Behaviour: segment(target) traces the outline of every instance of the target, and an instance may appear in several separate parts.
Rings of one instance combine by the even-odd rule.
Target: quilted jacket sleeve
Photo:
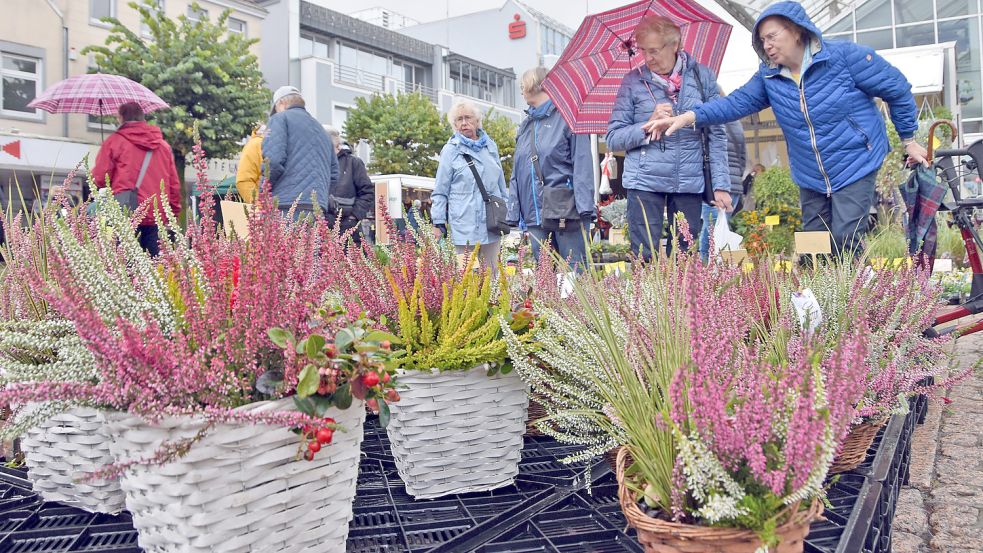
[[[592,155],[589,135],[581,135],[575,134],[568,130],[569,134],[569,149],[571,153],[573,165],[573,186],[577,211],[582,216],[591,216],[595,213],[594,196],[594,172],[593,167],[596,162]]]
[[[634,103],[632,92],[631,73],[629,73],[619,89],[609,123],[606,139],[606,143],[611,150],[628,151],[642,146],[645,142],[647,137],[642,129],[644,122],[634,123]]]
[[[758,71],[747,83],[724,98],[718,98],[694,109],[698,126],[719,125],[756,113],[768,107],[770,103],[764,85],[764,80]]]
[[[353,215],[358,219],[364,219],[373,208],[374,196],[374,185],[368,175],[364,162],[360,159],[352,156],[352,171],[353,185],[356,193],[355,204],[353,210]]]
[[[449,145],[445,145],[442,150],[435,179],[434,189],[431,194],[431,217],[433,225],[447,224],[447,203],[453,172],[452,165],[453,147]]]
[[[253,203],[258,193],[259,185],[262,175],[262,137],[255,136],[250,138],[243,148],[237,168],[236,186],[239,196],[247,203]]]
[[[871,97],[879,97],[889,104],[891,119],[901,139],[911,138],[918,129],[916,105],[911,90],[911,85],[900,71],[869,47],[851,43],[837,45],[844,49],[845,62],[858,88]]]
[[[714,190],[730,191],[730,178],[727,151],[727,138],[725,126],[722,124],[710,125],[709,132],[710,164],[712,185]],[[700,79],[703,85],[707,102],[712,102],[720,99],[716,78],[712,71],[701,65],[696,69],[701,72]]]

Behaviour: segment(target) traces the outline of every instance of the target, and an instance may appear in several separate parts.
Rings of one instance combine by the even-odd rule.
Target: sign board
[[[514,16],[514,21],[510,22],[508,26],[508,33],[510,41],[523,38],[526,36],[526,23],[520,19],[520,14],[516,13]]]
[[[780,224],[780,216],[776,215],[770,215],[765,217],[765,226],[775,226]]]
[[[93,144],[64,140],[30,137],[14,134],[0,134],[0,168],[32,170],[40,174],[54,172],[63,174],[71,171],[88,153],[90,166],[94,164],[98,146]]]
[[[719,253],[723,260],[734,265],[741,265],[748,257],[748,252],[744,249],[738,249],[736,250],[721,250]]]
[[[248,224],[248,213],[252,208],[251,204],[222,200],[220,204],[223,220],[223,227],[227,236],[231,236],[233,233],[244,240],[248,238],[249,233]]]
[[[383,215],[383,211],[380,206],[381,202],[389,203],[389,181],[375,182],[375,243],[382,245],[389,245],[389,230],[386,224],[386,219]]]
[[[826,231],[808,231],[804,232],[796,232],[794,237],[795,239],[795,253],[811,255],[828,254],[832,253],[830,234]]]
[[[953,263],[952,259],[945,258],[947,259],[935,259],[933,269],[936,272],[953,272]]]

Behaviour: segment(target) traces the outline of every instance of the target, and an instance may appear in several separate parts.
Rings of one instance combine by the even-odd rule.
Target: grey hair
[[[330,125],[322,125],[323,128],[332,141],[335,146],[338,146],[342,141],[340,133],[336,128]]]
[[[522,74],[520,81],[520,89],[524,92],[533,94],[539,93],[542,89],[542,84],[548,74],[548,70],[545,67],[539,66],[534,68],[529,69]]]
[[[675,22],[664,16],[650,15],[643,18],[640,23],[636,26],[635,32],[636,41],[647,35],[653,34],[662,37],[666,45],[675,45],[677,46],[681,44],[681,29]]]
[[[464,99],[460,99],[455,102],[447,114],[447,120],[456,132],[456,128],[454,121],[461,110],[470,110],[476,119],[476,128],[481,128],[482,124],[482,112],[471,102]]]

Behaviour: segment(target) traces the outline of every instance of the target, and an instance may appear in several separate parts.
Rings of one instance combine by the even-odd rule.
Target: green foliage
[[[507,182],[511,176],[513,168],[516,137],[516,123],[506,116],[495,112],[493,108],[484,116],[482,126],[491,139],[495,142],[499,149],[501,165]]]
[[[195,23],[182,14],[176,21],[147,5],[130,2],[129,6],[139,12],[142,24],[149,30],[149,38],[143,38],[142,33],[130,29],[115,18],[103,18],[112,28],[104,46],[89,45],[82,50],[82,55],[93,54],[98,71],[124,76],[145,85],[172,107],[149,114],[173,149],[180,174],[183,170],[185,156],[190,153],[194,144],[193,124],[198,121],[204,149],[213,158],[228,158],[239,151],[238,141],[248,135],[257,121],[265,120],[269,109],[270,93],[265,86],[256,56],[249,50],[259,39],[228,32],[226,25],[231,10],[226,10],[213,22],[205,18]],[[189,192],[185,184],[182,202]]]
[[[960,266],[965,265],[966,259],[966,252],[965,243],[958,228],[954,226],[948,225],[951,218],[948,214],[943,213],[937,215],[936,220],[938,228],[937,249],[937,258],[952,258],[955,265]]]
[[[742,211],[732,219],[736,231],[744,237],[744,247],[751,256],[790,255],[794,252],[794,233],[801,230],[801,211],[797,204],[787,204],[750,211]],[[765,223],[767,216],[779,216],[779,224],[769,228]]]
[[[369,98],[357,98],[353,109],[349,112],[344,129],[345,136],[352,143],[365,139],[373,148],[372,159],[368,167],[370,172],[385,174],[406,174],[430,177],[435,176],[440,152],[451,132],[449,124],[439,113],[429,98],[420,93],[394,95],[374,95]]]
[[[401,289],[387,268],[387,277],[398,300],[398,312],[399,338],[406,352],[401,361],[402,368],[424,370],[435,368],[441,370],[466,370],[484,363],[501,364],[506,358],[506,345],[502,337],[499,316],[511,319],[508,289],[502,281],[495,286],[488,271],[474,271],[475,252],[462,273],[443,285],[443,299],[439,314],[429,312],[424,301],[422,271],[418,271],[412,291]]]
[[[866,255],[870,258],[885,258],[889,260],[906,257],[907,255],[907,242],[904,233],[903,227],[899,224],[888,220],[886,223],[879,224],[868,236],[866,240]]]
[[[792,179],[789,168],[773,167],[760,174],[755,178],[753,192],[756,204],[760,208],[769,207],[773,208],[795,206],[799,206],[799,189]]]

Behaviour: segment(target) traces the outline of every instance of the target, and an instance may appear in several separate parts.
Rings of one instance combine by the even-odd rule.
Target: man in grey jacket
[[[290,86],[278,88],[273,97],[273,111],[262,144],[263,157],[269,160],[272,193],[281,211],[285,213],[296,203],[295,218],[320,216],[329,209],[330,188],[339,178],[339,165],[332,142],[320,123],[306,111],[304,101],[299,90]]]

